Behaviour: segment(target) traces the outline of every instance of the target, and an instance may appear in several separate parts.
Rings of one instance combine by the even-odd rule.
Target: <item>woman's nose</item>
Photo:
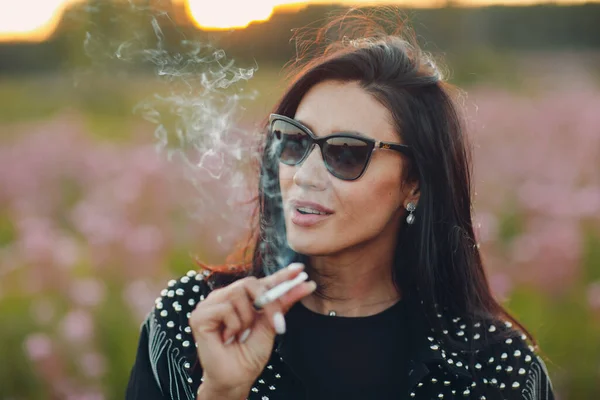
[[[306,159],[301,164],[297,166],[293,179],[294,182],[297,186],[311,188],[314,190],[324,190],[328,181],[328,173],[325,167],[319,146],[314,145]]]

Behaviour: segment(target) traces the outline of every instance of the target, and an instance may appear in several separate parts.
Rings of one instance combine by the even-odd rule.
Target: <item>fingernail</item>
[[[308,280],[308,274],[306,272],[302,272],[299,274],[298,275],[296,279],[303,280],[304,282],[307,278]]]
[[[279,334],[284,334],[286,330],[286,325],[284,317],[282,313],[280,312],[276,312],[273,316],[273,320],[275,331]]]
[[[288,267],[289,270],[294,271],[300,270],[304,268],[304,264],[302,263],[291,263]]]
[[[317,283],[314,281],[310,281],[308,282],[307,282],[311,291],[311,292],[315,290],[316,290],[317,286]]]
[[[248,338],[251,332],[251,330],[252,329],[248,328],[240,335],[239,339],[238,339],[240,343],[244,343]]]
[[[235,337],[235,335],[232,336],[224,342],[224,345],[230,345],[233,341]]]

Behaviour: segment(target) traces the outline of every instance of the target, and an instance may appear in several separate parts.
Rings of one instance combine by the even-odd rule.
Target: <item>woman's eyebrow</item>
[[[370,137],[358,131],[346,130],[340,130],[332,133],[330,134],[341,133],[346,133],[355,135],[367,138],[369,138]],[[298,119],[294,119],[294,120],[303,125],[309,129],[317,136],[322,136],[318,134],[317,133],[312,126]]]

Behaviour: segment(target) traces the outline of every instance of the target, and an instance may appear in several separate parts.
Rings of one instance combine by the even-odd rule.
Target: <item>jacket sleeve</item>
[[[533,360],[529,367],[523,389],[521,393],[520,400],[553,400],[555,399],[552,385],[545,363],[539,356],[535,355]]]
[[[161,295],[155,301],[155,305],[142,326],[136,359],[132,369],[126,394],[126,400],[195,400],[197,390],[202,378],[202,369],[199,363],[192,331],[189,325],[189,318],[196,305],[211,291],[205,274],[190,271],[178,280],[170,280],[166,288],[161,291]]]
[[[167,398],[163,396],[162,392],[153,373],[149,357],[148,324],[148,319],[142,326],[135,361],[131,371],[128,384],[126,391],[126,400],[166,400]]]

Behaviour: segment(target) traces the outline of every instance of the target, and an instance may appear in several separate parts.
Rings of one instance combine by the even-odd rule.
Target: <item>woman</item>
[[[127,392],[127,399],[407,399],[554,399],[544,363],[535,353],[534,341],[524,328],[495,301],[490,292],[473,230],[468,143],[449,85],[442,81],[436,67],[417,47],[396,36],[370,32],[368,39],[336,42],[304,66],[270,116],[260,172],[258,226],[251,268],[232,272],[191,271],[180,279],[169,283],[142,327],[138,352]],[[311,278],[259,311],[251,306],[269,288],[304,273]]]

